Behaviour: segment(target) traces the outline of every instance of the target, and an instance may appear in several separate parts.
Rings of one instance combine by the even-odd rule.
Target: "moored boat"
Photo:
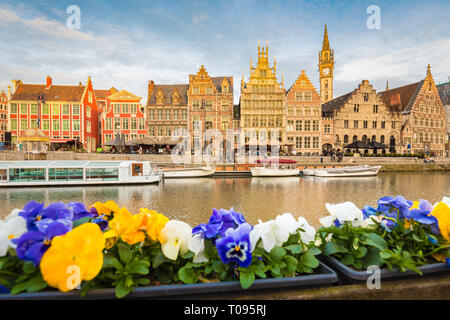
[[[319,177],[358,177],[373,176],[377,175],[382,166],[373,166],[365,165],[363,166],[345,167],[337,168],[333,168],[315,169],[314,176]]]
[[[140,184],[159,183],[162,178],[162,173],[151,166],[150,162],[142,161],[57,161],[46,160],[42,161],[27,161],[5,162],[0,162],[0,187],[16,187],[74,185],[109,185]]]
[[[251,172],[252,176],[257,177],[280,177],[295,176],[299,175],[299,170],[297,167],[297,163],[295,160],[285,159],[264,159],[260,160],[257,160],[257,163],[262,165],[261,166],[253,167],[251,168]]]
[[[208,166],[203,166],[205,167],[182,168],[166,169],[162,171],[163,173],[164,178],[186,178],[203,177],[207,177],[211,176],[216,172],[216,168],[215,168]]]

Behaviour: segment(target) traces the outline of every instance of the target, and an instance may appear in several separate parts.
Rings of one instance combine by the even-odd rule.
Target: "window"
[[[391,126],[392,129],[395,129],[395,121],[392,121]]]
[[[359,104],[355,104],[354,107],[354,112],[359,112]]]
[[[137,130],[137,119],[135,118],[131,118],[131,130]]]
[[[348,135],[344,135],[344,143],[348,143],[349,139]]]
[[[377,121],[373,121],[372,126],[373,128],[377,128]]]
[[[213,107],[212,109],[212,101],[204,101],[204,106],[207,111],[212,111]]]
[[[170,109],[166,109],[165,112],[165,120],[170,120],[171,118],[171,111]]]
[[[73,105],[72,108],[73,115],[79,115],[80,111],[80,107],[77,103],[76,105]]]
[[[49,115],[49,105],[47,104],[43,104],[41,108],[43,116],[44,115]]]
[[[133,114],[136,114],[137,112],[137,105],[135,104],[131,104],[131,111],[129,111]]]
[[[45,169],[43,168],[38,168],[34,169],[9,169],[10,182],[11,181],[40,181],[45,180]]]
[[[193,94],[198,95],[199,93],[199,87],[194,87],[193,90]]]
[[[296,137],[296,143],[295,141],[296,145],[296,148],[300,149],[301,147],[302,149],[302,137]]]
[[[80,129],[80,120],[73,120],[73,130],[75,131],[79,131]],[[111,120],[110,118],[109,120]],[[110,122],[111,124],[111,121]]]
[[[33,115],[37,115],[38,113],[38,108],[37,104],[31,104],[31,109],[30,107],[31,111],[32,116]]]
[[[113,104],[113,113],[118,114],[120,113],[120,104]]]
[[[228,86],[222,86],[222,93],[228,93]]]
[[[222,102],[222,112],[228,112],[229,110],[229,104],[226,102]]]
[[[68,104],[64,104],[66,105],[63,105],[63,114],[65,115],[69,115],[70,113],[70,108]]]
[[[86,129],[87,133],[91,133],[91,121],[87,120],[89,121],[86,121]]]
[[[17,104],[15,103],[11,103],[11,107],[10,111],[11,109],[11,114],[17,114]]]
[[[60,114],[59,105],[55,105],[57,104],[53,105],[52,106],[52,115],[58,115]]]
[[[364,101],[368,101],[369,97],[369,94],[368,93],[364,93]]]
[[[122,104],[122,113],[129,113],[129,104]]]
[[[305,120],[304,127],[304,131],[310,131],[311,129],[311,121],[309,120]],[[306,140],[305,138],[305,142],[306,144]]]
[[[344,128],[349,128],[349,120],[344,120]]]
[[[107,130],[111,130],[112,128],[112,118],[106,118],[105,121],[105,128],[103,129]]]
[[[88,94],[88,99],[89,103],[92,103],[93,101],[93,96],[91,90]]]
[[[45,131],[49,131],[50,126],[49,121],[50,120],[42,120],[42,130]]]
[[[304,92],[304,101],[310,101],[312,100],[311,96],[311,92]]]
[[[86,117],[91,118],[91,108],[88,106],[86,106]]]
[[[358,120],[354,120],[354,128],[358,128]]]
[[[155,120],[155,110],[149,110],[149,120]]]
[[[26,130],[28,127],[27,119],[21,119],[20,122],[20,130]]]
[[[12,119],[10,120],[11,122],[11,130],[17,130],[17,127],[18,123],[17,119]]]
[[[302,101],[302,93],[300,92],[296,92],[295,95],[295,100],[298,101]]]
[[[373,105],[373,113],[378,113],[378,105]]]
[[[319,148],[319,137],[313,137],[313,148]]]
[[[145,130],[145,123],[144,118],[139,118],[139,123],[138,121],[139,126],[139,130]]]
[[[59,131],[60,129],[60,123],[58,119],[56,119],[52,121],[52,130],[55,131]]]
[[[311,147],[311,137],[303,137],[305,138],[304,141],[304,148],[306,148],[307,149]]]
[[[207,87],[206,90],[206,94],[212,94],[213,90],[212,91],[212,87]]]
[[[63,131],[69,131],[70,129],[70,125],[69,120],[63,120]]]
[[[129,128],[129,119],[127,118],[122,118],[122,129],[124,130],[128,130]]]
[[[368,128],[368,121],[363,121],[363,128]]]
[[[187,110],[185,109],[182,110],[182,115],[181,120],[187,120]]]
[[[325,124],[324,127],[324,133],[330,133],[331,129],[331,125],[329,124]]]
[[[175,109],[174,111],[173,109],[173,120],[179,120],[179,110]]]
[[[294,120],[287,120],[287,131],[294,131]]]
[[[385,121],[381,121],[381,128],[384,129],[385,127]]]
[[[120,118],[116,117],[115,119],[114,117],[114,129],[116,130],[120,130],[121,128]]]
[[[27,104],[20,104],[20,114],[28,114]]]
[[[317,120],[313,120],[313,131],[319,131],[319,121]]]
[[[157,120],[163,120],[163,111],[162,109],[158,109],[157,112]]]

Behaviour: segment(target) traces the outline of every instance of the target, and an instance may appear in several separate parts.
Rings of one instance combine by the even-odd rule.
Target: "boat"
[[[163,173],[164,178],[186,178],[203,177],[207,177],[211,176],[216,172],[216,168],[214,166],[214,168],[209,166],[205,166],[203,167],[181,168],[166,169],[162,171]]]
[[[309,176],[324,177],[354,177],[373,176],[377,175],[382,166],[376,166],[364,165],[362,166],[351,166],[336,168],[307,169],[302,170],[303,175]]]
[[[109,185],[142,184],[159,183],[163,177],[161,172],[153,167],[150,162],[146,161],[79,161],[75,160],[71,161],[34,160],[30,161],[0,162],[0,187],[58,186],[77,185]]]
[[[257,177],[279,177],[298,176],[300,172],[297,166],[297,162],[295,160],[285,159],[263,159],[261,160],[257,160],[257,163],[262,165],[261,166],[253,167],[251,168],[251,172],[252,176]]]

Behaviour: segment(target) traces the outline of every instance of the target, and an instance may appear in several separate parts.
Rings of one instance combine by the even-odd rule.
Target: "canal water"
[[[326,215],[325,203],[335,203],[351,201],[361,208],[366,204],[376,206],[376,201],[383,196],[402,195],[411,200],[426,199],[433,203],[442,199],[443,195],[450,196],[450,172],[427,172],[409,173],[381,173],[375,177],[343,178],[296,177],[274,178],[209,178],[187,179],[167,179],[159,185],[133,186],[62,187],[52,188],[0,188],[0,217],[4,217],[14,208],[22,208],[28,201],[33,200],[48,203],[56,201],[79,201],[90,205],[97,201],[105,202],[113,199],[119,206],[126,206],[130,211],[135,213],[142,207],[155,210],[173,219],[183,220],[193,226],[199,223],[208,221],[212,208],[234,208],[243,214],[250,223],[257,223],[258,219],[265,221],[273,218],[282,213],[289,212],[296,216],[304,216],[315,228],[320,225],[318,219]]]

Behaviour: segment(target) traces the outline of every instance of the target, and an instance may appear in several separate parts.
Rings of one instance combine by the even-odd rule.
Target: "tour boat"
[[[209,166],[205,166],[203,167],[181,168],[166,169],[162,171],[163,173],[164,178],[184,178],[205,177],[211,176],[216,172],[216,168],[213,168]]]
[[[154,168],[153,168],[150,162],[142,161],[60,161],[42,160],[44,161],[30,161],[0,162],[0,187],[15,187],[71,185],[109,185],[142,184],[159,183],[162,178],[162,173]]]
[[[294,160],[286,159],[264,159],[260,160],[257,160],[257,163],[261,164],[261,166],[253,167],[251,168],[251,172],[252,176],[257,177],[276,177],[299,176],[299,170],[296,164],[298,163]]]
[[[362,166],[350,166],[338,168],[332,168],[310,169],[306,169],[302,170],[303,175],[307,176],[328,177],[354,177],[369,176],[373,176],[377,175],[382,166],[376,166],[364,165]]]

